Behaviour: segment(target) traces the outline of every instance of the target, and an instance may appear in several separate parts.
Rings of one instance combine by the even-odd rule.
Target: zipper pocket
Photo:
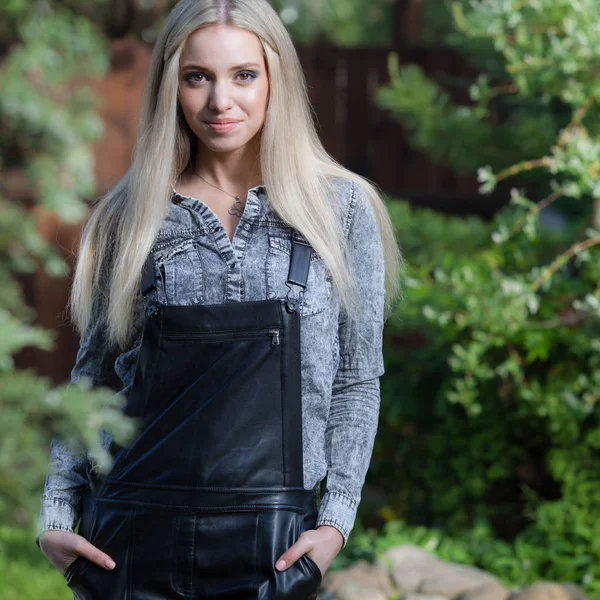
[[[200,332],[196,333],[179,333],[163,334],[161,338],[169,340],[194,340],[210,342],[211,341],[226,341],[232,339],[242,340],[249,339],[258,339],[267,337],[271,337],[271,345],[276,346],[280,345],[280,329],[270,329],[268,330],[234,331]]]

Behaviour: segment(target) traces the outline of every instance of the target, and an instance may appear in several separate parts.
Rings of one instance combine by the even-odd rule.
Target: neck
[[[205,147],[199,150],[193,167],[193,171],[212,184],[224,189],[230,189],[235,190],[252,188],[262,183],[258,151],[247,146],[234,151],[225,153],[212,152]]]

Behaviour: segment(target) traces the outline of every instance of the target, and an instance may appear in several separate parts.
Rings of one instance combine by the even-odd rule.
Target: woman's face
[[[261,44],[256,35],[244,29],[229,25],[210,25],[197,30],[190,35],[184,47],[180,63],[180,84],[179,99],[185,119],[190,128],[204,145],[213,152],[229,152],[242,148],[252,140],[264,124],[269,88],[268,77]]]

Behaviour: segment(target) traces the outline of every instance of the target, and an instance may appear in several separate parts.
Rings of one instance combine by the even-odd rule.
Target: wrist
[[[342,533],[338,529],[333,526],[325,524],[320,524],[316,529],[321,532],[325,535],[327,540],[330,540],[338,545],[339,549],[342,549],[344,540]]]

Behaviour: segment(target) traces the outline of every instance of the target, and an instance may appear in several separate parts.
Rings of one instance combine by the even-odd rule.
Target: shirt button
[[[246,231],[250,229],[250,224],[246,223],[244,224],[244,228]]]

